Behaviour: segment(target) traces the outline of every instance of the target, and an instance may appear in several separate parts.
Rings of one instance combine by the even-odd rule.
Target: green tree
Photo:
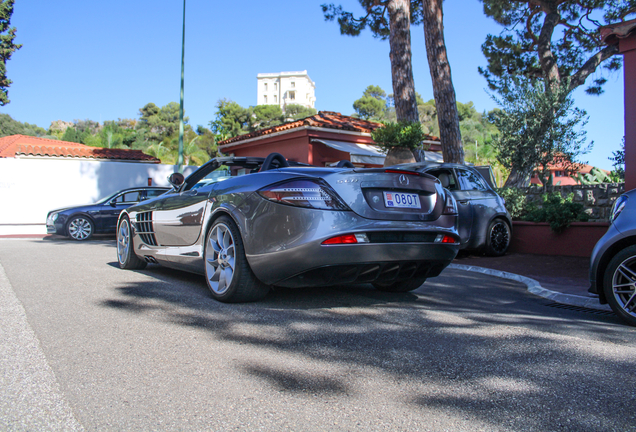
[[[284,117],[283,112],[279,105],[258,105],[247,110],[248,114],[248,129],[250,132],[255,130],[267,128],[282,124],[284,121]]]
[[[2,0],[0,3],[0,106],[4,106],[10,102],[8,98],[8,89],[13,82],[7,78],[6,69],[6,64],[14,52],[21,48],[23,44],[14,44],[14,40],[16,35],[16,27],[10,27],[10,22],[13,12],[14,4],[14,0]]]
[[[356,18],[353,13],[344,11],[341,6],[322,4],[322,10],[326,21],[332,21],[337,19],[342,35],[357,36],[368,26],[374,37],[384,40],[389,39],[391,68],[393,92],[397,96],[394,102],[398,121],[416,122],[419,118],[417,108],[411,58],[411,44],[410,27],[411,23],[416,24],[421,23],[421,9],[419,1],[409,0],[358,0],[366,14]]]
[[[388,110],[388,103],[386,93],[379,86],[369,85],[365,90],[361,98],[353,102],[353,107],[359,117],[366,120],[378,120],[376,121],[384,120]]]
[[[68,127],[64,133],[61,139],[63,141],[79,143],[79,137],[75,128],[73,127]]]
[[[636,13],[636,0],[589,0],[583,1],[561,0],[482,0],[485,14],[505,28],[499,36],[489,35],[481,48],[488,62],[487,68],[479,68],[479,72],[485,77],[491,90],[499,90],[505,83],[507,76],[522,75],[529,79],[541,78],[552,84],[559,84],[567,78],[569,92],[584,84],[587,78],[596,72],[600,65],[604,63],[603,70],[618,70],[622,62],[615,56],[618,52],[617,45],[604,46],[601,42],[599,29],[601,17],[606,24],[614,23]],[[586,91],[591,94],[600,94],[606,79],[599,75]]]
[[[172,135],[179,130],[179,104],[175,102],[171,102],[160,108],[153,103],[149,103],[140,109],[140,118],[136,128],[146,129],[146,139],[149,141],[159,142]],[[186,129],[192,129],[187,123],[189,119],[185,116],[184,123]]]
[[[526,187],[534,169],[538,167],[545,178],[548,172],[547,167],[557,159],[564,163],[574,163],[577,157],[588,152],[592,144],[584,148],[586,133],[583,128],[588,120],[585,111],[576,108],[570,95],[567,81],[560,85],[549,86],[540,80],[529,81],[519,77],[513,77],[504,82],[500,90],[502,98],[492,97],[504,109],[493,113],[493,122],[500,132],[494,141],[498,154],[498,160],[511,172],[504,187]],[[544,177],[543,185],[548,182]]]
[[[621,150],[616,151],[612,152],[612,157],[607,158],[612,162],[614,169],[611,174],[614,181],[625,181],[625,138],[623,137],[621,145]]]
[[[288,104],[285,106],[284,119],[286,121],[294,121],[315,115],[317,113],[316,109],[308,107],[298,104]]]
[[[216,105],[217,110],[215,120],[210,122],[210,127],[213,133],[217,135],[222,140],[234,137],[243,134],[248,133],[249,122],[251,115],[250,111],[242,107],[237,103],[228,99],[220,99]]]
[[[47,131],[40,127],[28,123],[24,123],[14,120],[9,114],[0,114],[0,137],[8,136],[17,134],[30,136],[43,137],[47,136]]]

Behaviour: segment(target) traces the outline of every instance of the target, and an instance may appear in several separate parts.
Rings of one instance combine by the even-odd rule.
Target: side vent
[[[142,241],[148,245],[153,246],[158,246],[156,239],[153,227],[152,218],[152,211],[147,212],[142,212],[137,214],[136,219],[136,230]]]

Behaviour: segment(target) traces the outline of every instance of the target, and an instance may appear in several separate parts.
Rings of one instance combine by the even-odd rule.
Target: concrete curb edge
[[[525,284],[529,293],[534,295],[551,300],[557,303],[572,306],[582,307],[592,309],[606,311],[612,311],[608,304],[603,305],[599,303],[597,298],[587,297],[577,295],[561,293],[544,288],[538,281],[530,278],[512,273],[491,269],[476,266],[457,264],[450,264],[448,268],[459,270],[474,272],[516,281]]]

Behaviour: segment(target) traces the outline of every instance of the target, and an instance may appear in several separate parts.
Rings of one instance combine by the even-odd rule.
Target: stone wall
[[[604,184],[564,186],[557,186],[547,187],[545,191],[543,187],[530,187],[525,190],[529,201],[541,200],[541,196],[546,192],[560,192],[564,197],[573,192],[574,196],[573,201],[581,203],[585,206],[585,211],[589,216],[591,222],[605,222],[609,221],[609,217],[612,206],[618,197],[625,192],[625,187],[624,183],[608,183]]]

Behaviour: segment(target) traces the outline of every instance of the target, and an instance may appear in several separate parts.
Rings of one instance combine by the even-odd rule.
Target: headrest
[[[446,173],[440,173],[438,176],[438,178],[444,188],[448,188],[450,184],[450,178],[448,174]]]

